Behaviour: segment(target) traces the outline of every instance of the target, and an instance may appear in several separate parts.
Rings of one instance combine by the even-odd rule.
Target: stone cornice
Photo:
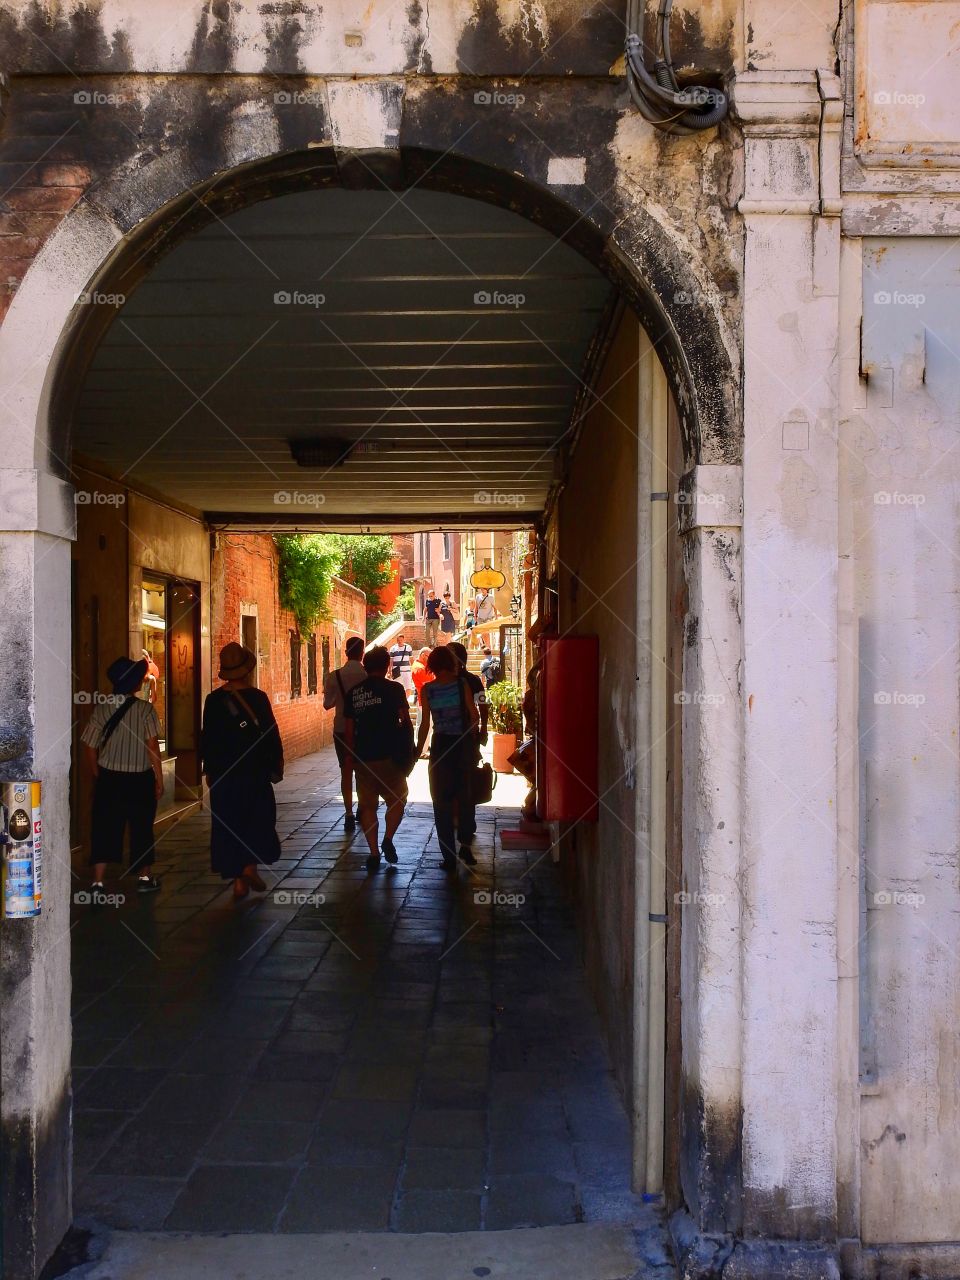
[[[750,136],[801,137],[815,135],[820,129],[822,103],[817,71],[747,71],[737,75],[731,88],[731,104],[733,116],[745,134]]]

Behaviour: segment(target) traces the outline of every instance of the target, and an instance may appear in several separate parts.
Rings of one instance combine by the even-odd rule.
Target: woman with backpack
[[[234,879],[234,899],[246,898],[251,888],[263,893],[267,887],[257,870],[258,862],[270,866],[280,858],[280,845],[276,830],[276,803],[272,784],[282,780],[284,767],[282,743],[269,697],[251,684],[250,675],[256,665],[256,655],[234,641],[221,650],[218,677],[226,683],[207,696],[204,707],[202,735],[203,770],[210,788],[211,832],[211,868],[225,880]]]
[[[457,864],[456,835],[456,817],[459,804],[469,806],[476,762],[479,715],[474,698],[461,676],[461,665],[454,653],[446,646],[439,646],[430,652],[426,666],[436,678],[422,687],[423,713],[418,731],[417,754],[421,756],[432,724],[433,732],[429,760],[429,783],[443,869],[454,870]],[[464,846],[460,855],[465,864],[472,865],[477,861],[468,846]]]
[[[91,864],[93,869],[92,893],[94,901],[103,893],[106,863],[121,863],[125,829],[130,829],[130,871],[136,871],[138,893],[156,892],[161,886],[151,870],[155,858],[153,828],[158,801],[164,788],[159,746],[159,720],[152,704],[136,696],[148,674],[148,661],[119,657],[110,666],[107,672],[114,694],[97,704],[82,734],[86,757],[95,783],[92,812]]]

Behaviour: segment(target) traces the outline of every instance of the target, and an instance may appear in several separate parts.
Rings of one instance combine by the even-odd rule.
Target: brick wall
[[[410,533],[393,535],[393,541],[394,555],[398,558],[401,583],[401,588],[404,581],[414,576],[414,535]]]
[[[41,82],[28,93],[12,96],[0,91],[0,181],[4,195],[0,208],[0,320],[5,314],[17,288],[37,253],[64,217],[84,193],[92,178],[91,156],[99,154],[91,144],[94,122],[83,118],[73,98],[72,80],[53,83]]]
[[[308,692],[308,637],[303,635],[300,658],[301,694],[292,694],[290,634],[299,632],[293,614],[280,608],[278,596],[278,552],[271,536],[263,534],[216,534],[211,571],[212,648],[215,677],[219,651],[227,642],[243,640],[243,614],[256,615],[257,685],[271,697],[288,761],[331,743],[333,713],[322,709],[322,692],[325,664],[332,670],[344,660],[342,647],[348,635],[365,635],[366,602],[362,591],[336,578],[329,603],[330,619],[317,625],[317,691]]]

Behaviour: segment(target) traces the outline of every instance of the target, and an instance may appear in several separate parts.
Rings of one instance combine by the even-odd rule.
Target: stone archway
[[[263,94],[246,91],[215,110],[209,103],[181,103],[185,140],[132,169],[128,162],[95,174],[81,201],[67,214],[33,261],[0,330],[0,375],[12,389],[5,429],[18,465],[61,471],[56,459],[64,425],[56,422],[58,387],[74,376],[99,336],[94,309],[75,305],[81,293],[131,291],[157,255],[205,222],[272,195],[304,188],[330,186],[405,189],[419,185],[503,205],[562,237],[612,279],[638,314],[661,355],[679,409],[687,464],[732,464],[740,459],[740,361],[731,323],[736,318],[737,290],[729,236],[691,237],[610,158],[617,126],[605,99],[589,105],[577,125],[588,121],[587,135],[604,133],[606,159],[595,175],[587,170],[584,157],[557,157],[551,136],[504,139],[494,119],[479,129],[465,123],[465,103],[473,102],[472,85],[458,89],[449,82],[411,87],[392,79],[360,82],[324,81],[312,93],[327,105],[318,122],[321,138],[290,149]],[[213,134],[199,143],[187,127],[191,112]],[[568,104],[555,102],[557,123]]]
[[[504,205],[563,237],[615,281],[657,344],[678,405],[687,466],[725,466],[740,457],[739,358],[726,311],[737,291],[732,268],[684,237],[674,221],[641,196],[604,147],[602,168],[592,174],[583,157],[564,157],[555,137],[507,142],[492,118],[474,132],[464,125],[462,105],[474,87],[455,89],[450,83],[417,85],[389,79],[315,82],[324,105],[316,120],[301,118],[295,147],[289,122],[278,122],[260,87],[244,81],[226,104],[182,103],[180,141],[138,168],[125,161],[93,177],[82,201],[66,216],[33,261],[0,330],[0,381],[10,389],[0,413],[7,454],[4,496],[12,556],[6,560],[4,587],[29,602],[3,624],[2,644],[5,685],[24,694],[3,709],[9,776],[44,776],[47,871],[44,915],[31,933],[3,939],[8,988],[3,1016],[6,1165],[16,1169],[18,1218],[30,1228],[13,1232],[19,1257],[42,1257],[69,1224],[69,961],[67,904],[70,877],[66,779],[69,769],[69,541],[73,527],[73,497],[68,483],[70,398],[97,343],[105,316],[76,301],[83,292],[130,292],[168,246],[209,220],[275,194],[313,186],[383,186],[400,191],[419,184]],[[588,106],[586,137],[611,144],[619,126],[605,87]],[[695,608],[707,611],[718,604],[699,583],[702,558],[694,551],[687,566]],[[694,740],[689,749],[691,771],[704,756]],[[690,792],[704,805],[710,788],[697,784]],[[711,1113],[698,1086],[707,1130]],[[188,136],[200,121],[205,127],[199,140]],[[730,1100],[718,1122],[728,1129]],[[729,1136],[717,1160],[729,1158]],[[556,97],[558,130],[564,103]]]

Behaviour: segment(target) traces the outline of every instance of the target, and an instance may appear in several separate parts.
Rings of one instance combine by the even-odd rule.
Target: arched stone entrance
[[[729,484],[726,468],[740,458],[739,363],[725,308],[736,306],[736,275],[726,246],[684,239],[674,220],[632,188],[609,158],[618,116],[608,88],[598,88],[579,123],[596,136],[599,159],[563,156],[561,98],[542,103],[545,135],[503,137],[503,114],[472,129],[463,116],[464,90],[446,84],[413,86],[389,77],[381,80],[310,82],[322,106],[288,118],[259,84],[242,82],[217,103],[207,95],[167,103],[179,112],[171,144],[138,167],[126,161],[92,177],[82,201],[65,217],[31,265],[0,331],[0,378],[10,390],[0,417],[7,449],[4,588],[26,602],[5,624],[6,687],[23,693],[3,714],[10,774],[43,776],[47,867],[44,915],[28,935],[4,936],[4,960],[11,991],[4,1008],[5,1141],[15,1168],[22,1222],[31,1221],[29,1240],[14,1228],[12,1238],[21,1258],[40,1257],[59,1238],[69,1219],[69,1075],[67,901],[70,874],[66,783],[69,753],[69,540],[73,525],[73,498],[68,482],[71,401],[109,315],[76,302],[81,292],[130,293],[165,249],[208,221],[273,195],[315,186],[384,187],[400,192],[418,185],[500,204],[564,238],[606,273],[637,312],[661,355],[678,409],[690,492],[696,492],[699,467],[717,468],[717,482]],[[717,663],[737,664],[731,625],[738,604],[736,491],[725,516],[709,526],[698,515],[685,522],[688,616],[728,635]],[[690,1062],[686,1159],[688,1185],[709,1182],[712,1168],[731,1189],[736,1183],[738,1097],[728,1072],[719,1091]],[[725,724],[692,716],[684,747],[684,792],[691,806],[685,822],[710,828],[711,770],[730,774],[730,760],[710,745],[735,739],[739,708],[731,701]],[[737,993],[720,974],[728,1006],[714,1009],[711,1034],[732,1039]],[[685,689],[716,677],[699,654],[685,664]],[[721,1191],[717,1216],[729,1228],[730,1210]],[[703,1039],[691,1023],[690,1053]]]

